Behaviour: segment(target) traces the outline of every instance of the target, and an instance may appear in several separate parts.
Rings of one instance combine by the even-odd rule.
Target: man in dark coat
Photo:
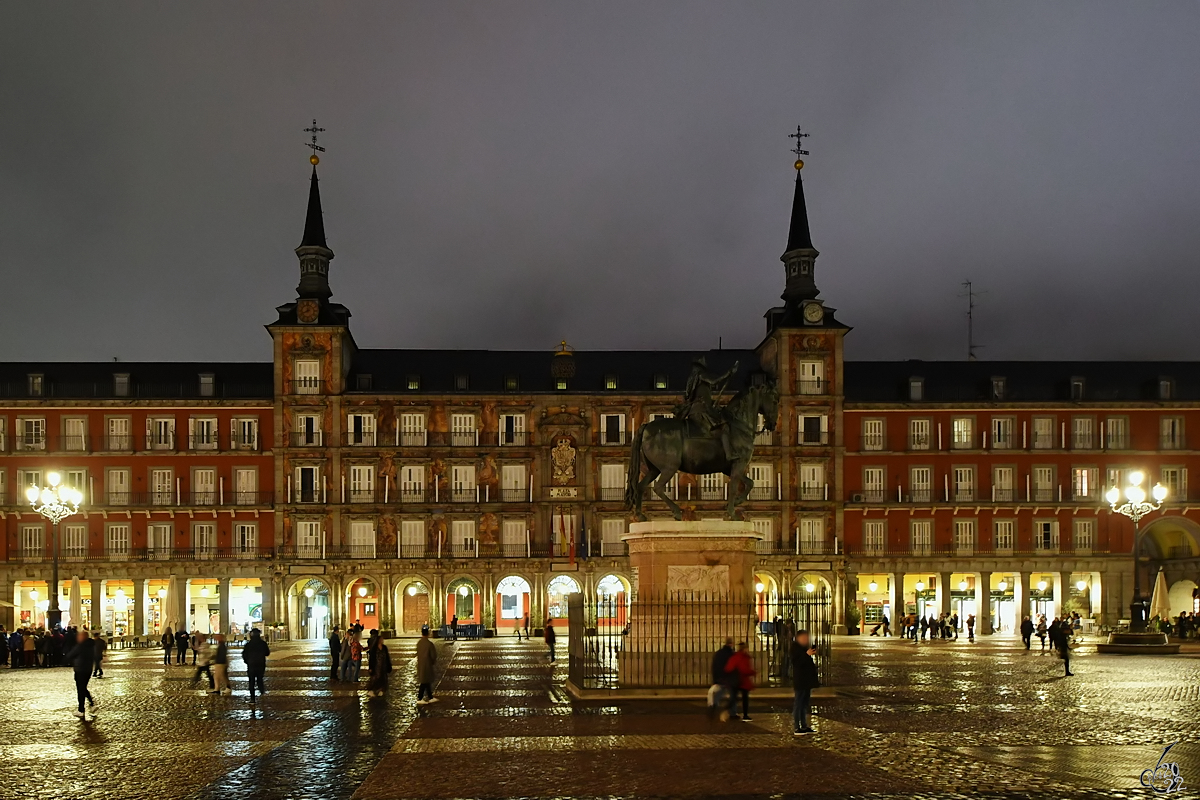
[[[1067,623],[1055,619],[1049,628],[1048,634],[1052,647],[1056,648],[1064,662],[1065,670],[1065,676],[1073,676],[1070,667],[1069,661],[1070,657],[1069,636]]]
[[[267,658],[270,654],[270,648],[266,641],[261,638],[261,632],[257,627],[250,631],[249,638],[243,647],[242,656],[247,668],[249,683],[249,691],[250,701],[254,703],[257,685],[258,693],[265,694],[264,677]]]
[[[339,671],[340,657],[342,646],[342,638],[340,635],[338,626],[334,626],[330,634],[328,641],[331,657],[331,678],[337,680],[339,676]]]
[[[1021,637],[1026,650],[1030,650],[1032,636],[1035,630],[1034,624],[1029,616],[1025,616],[1020,626]]]
[[[435,702],[432,692],[431,684],[434,678],[434,666],[437,660],[437,648],[429,637],[429,630],[424,629],[420,640],[418,640],[416,652],[416,667],[418,687],[418,694],[417,703],[422,704]]]
[[[814,732],[809,723],[811,707],[811,691],[820,685],[817,668],[813,657],[816,653],[816,649],[812,647],[808,630],[799,630],[791,646],[791,658],[793,666],[793,682],[794,696],[793,713],[794,735]]]
[[[84,718],[84,699],[88,701],[90,707],[94,709],[96,704],[88,689],[88,685],[95,665],[95,659],[93,641],[86,631],[80,631],[77,635],[77,642],[66,655],[66,660],[73,669],[77,693],[78,708],[74,716]]]
[[[182,665],[186,664],[186,653],[190,643],[190,633],[185,629],[182,628],[175,633],[175,641],[177,653],[176,663]]]
[[[726,638],[724,645],[714,653],[711,666],[711,672],[713,688],[709,711],[710,715],[717,713],[719,709],[723,708],[727,700],[730,684],[730,674],[725,670],[729,660],[734,654],[734,639]]]

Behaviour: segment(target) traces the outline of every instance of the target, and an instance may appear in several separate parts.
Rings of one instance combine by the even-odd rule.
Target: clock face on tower
[[[821,322],[824,314],[822,306],[818,303],[810,303],[804,306],[803,314],[805,321],[814,324]]]
[[[300,323],[312,323],[316,322],[319,316],[319,301],[312,299],[300,299],[297,304],[297,318]]]

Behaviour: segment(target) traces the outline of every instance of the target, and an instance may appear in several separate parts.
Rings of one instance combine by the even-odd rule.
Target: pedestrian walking
[[[100,631],[95,631],[93,637],[93,653],[94,665],[92,677],[99,678],[103,678],[102,660],[107,648],[107,643]]]
[[[454,614],[451,621],[450,625],[453,641],[457,641],[458,624],[459,620],[456,614]]]
[[[74,715],[81,718],[85,716],[84,702],[86,698],[91,709],[96,708],[96,703],[88,688],[88,684],[95,665],[95,659],[93,642],[86,631],[80,631],[77,636],[76,644],[66,653],[66,659],[73,669],[77,698],[78,707]]]
[[[200,645],[197,657],[196,669],[193,676],[192,682],[193,686],[199,680],[202,673],[207,677],[208,689],[211,692],[215,687],[215,683],[211,667],[211,660],[213,653],[213,648],[208,642],[206,637],[201,639]]]
[[[185,629],[181,629],[175,633],[175,641],[177,654],[176,655],[176,664],[181,665],[186,665],[187,650],[190,644],[190,633]]]
[[[369,670],[368,695],[375,697],[383,697],[388,687],[389,676],[393,669],[389,650],[383,642],[383,638],[378,636],[372,639],[368,648],[369,654]]]
[[[209,666],[212,673],[214,687],[210,694],[230,693],[228,678],[228,651],[224,634],[219,633],[214,636],[215,643]]]
[[[890,636],[890,620],[886,614],[882,618],[883,634],[884,638]]]
[[[19,630],[14,629],[8,638],[8,648],[10,652],[10,669],[21,668],[23,660],[23,644],[24,640],[23,636]]]
[[[1046,651],[1048,631],[1045,616],[1040,616],[1036,629],[1036,633],[1041,643],[1041,651],[1043,655]]]
[[[430,638],[428,630],[423,630],[421,639],[417,642],[416,657],[416,668],[418,687],[417,705],[435,702],[431,688],[434,677],[434,666],[438,657],[436,646]]]
[[[204,638],[198,628],[191,633],[189,645],[192,655],[192,666],[197,666],[198,655],[204,641]]]
[[[1067,677],[1075,675],[1070,671],[1070,645],[1069,622],[1056,619],[1049,626],[1048,633],[1052,648],[1056,650],[1058,657],[1064,661],[1065,673]]]
[[[33,631],[26,630],[23,635],[22,649],[25,667],[34,667],[38,665],[37,656],[37,639]]]
[[[331,678],[337,680],[339,676],[339,672],[340,656],[342,648],[342,638],[339,632],[339,628],[335,625],[331,632],[328,640],[331,656]]]
[[[168,626],[164,631],[161,638],[161,645],[164,651],[164,665],[171,665],[171,654],[175,642],[175,638],[172,629]]]
[[[361,666],[362,654],[362,646],[356,630],[352,627],[347,633],[343,643],[341,655],[341,680],[358,683]]]
[[[919,621],[920,629],[920,636],[921,640],[925,640],[927,636],[929,625],[929,621],[926,617],[922,616]]]
[[[256,692],[256,686],[259,694],[265,694],[264,678],[267,658],[270,654],[269,644],[261,638],[261,631],[257,628],[252,628],[242,651],[242,656],[247,668],[249,687],[249,697],[251,702],[255,702]]]
[[[814,732],[809,723],[811,716],[811,690],[819,686],[819,676],[813,657],[817,652],[810,642],[810,636],[808,630],[799,630],[791,646],[791,659],[793,666],[793,687],[794,691],[793,718],[794,736]]]
[[[555,645],[556,641],[556,635],[553,627],[551,618],[547,618],[545,625],[545,642],[549,650],[549,659],[552,664],[556,661]]]
[[[726,670],[731,676],[731,691],[727,710],[730,716],[736,716],[736,701],[740,693],[741,700],[743,721],[750,721],[748,710],[749,700],[749,693],[754,687],[754,677],[756,673],[748,651],[747,642],[739,642],[737,650],[730,658],[726,665]]]
[[[530,640],[530,615],[528,611],[524,615],[523,624],[525,635],[526,642]]]
[[[966,625],[968,633],[968,642],[975,642],[975,631],[976,619],[973,613],[966,618]]]
[[[728,662],[735,652],[732,638],[726,638],[724,645],[714,653],[711,665],[711,672],[712,682],[708,695],[708,712],[710,717],[719,713],[722,721],[727,721],[728,713],[724,708],[727,702],[730,689],[731,676],[725,671]]]
[[[1025,650],[1030,650],[1032,637],[1035,631],[1035,627],[1029,616],[1025,616],[1020,626],[1020,631]]]

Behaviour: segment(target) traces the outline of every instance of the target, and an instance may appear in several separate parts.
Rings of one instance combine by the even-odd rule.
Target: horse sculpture
[[[773,382],[758,385],[752,385],[736,394],[719,413],[721,424],[710,433],[706,433],[694,422],[677,418],[660,418],[640,426],[633,437],[626,492],[626,506],[634,510],[641,521],[646,519],[642,507],[645,491],[653,484],[654,493],[667,504],[676,520],[682,520],[683,511],[664,490],[676,473],[703,474],[721,473],[729,476],[731,485],[726,511],[727,519],[739,519],[738,506],[748,498],[754,482],[745,474],[753,454],[758,415],[762,414],[765,429],[773,431],[778,414],[779,394]],[[642,476],[643,461],[646,467],[646,475]]]

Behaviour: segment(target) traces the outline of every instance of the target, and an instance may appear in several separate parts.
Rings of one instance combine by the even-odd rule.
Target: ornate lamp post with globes
[[[62,520],[78,512],[82,494],[73,488],[62,484],[60,474],[51,471],[47,476],[48,487],[40,488],[32,484],[26,491],[26,496],[35,511],[52,523],[52,572],[47,620],[47,628],[52,629],[61,625],[62,614],[59,603],[59,525]]]
[[[1127,478],[1127,485],[1122,489],[1116,486],[1111,487],[1105,495],[1113,511],[1128,517],[1134,522],[1133,552],[1134,584],[1131,604],[1130,630],[1136,632],[1144,631],[1146,622],[1146,606],[1141,593],[1139,558],[1141,531],[1139,524],[1141,519],[1160,508],[1168,495],[1167,488],[1157,483],[1151,490],[1152,502],[1148,502],[1146,492],[1142,487],[1146,477],[1142,471],[1132,471]],[[1122,496],[1126,501],[1121,504]]]

